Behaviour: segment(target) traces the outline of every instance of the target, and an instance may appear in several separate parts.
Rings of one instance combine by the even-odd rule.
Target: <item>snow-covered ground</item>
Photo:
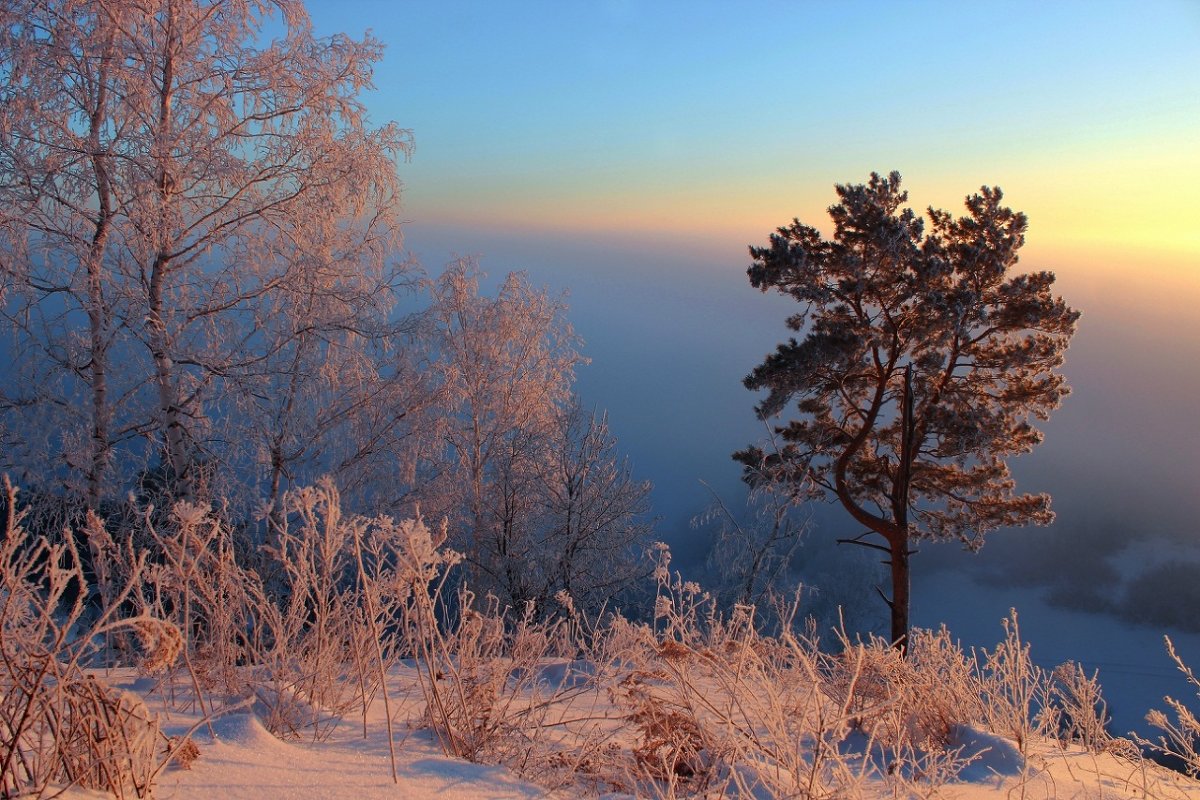
[[[397,747],[397,784],[392,780],[386,734],[379,719],[365,737],[350,724],[343,725],[328,741],[321,743],[283,742],[269,733],[252,713],[237,713],[215,722],[212,735],[204,728],[195,737],[201,753],[189,770],[173,769],[165,774],[154,795],[159,798],[253,800],[268,798],[321,798],[355,800],[434,797],[466,800],[478,798],[519,799],[547,796],[545,791],[520,779],[503,767],[480,765],[445,757],[425,732],[402,731]]]
[[[376,700],[366,718],[345,718],[321,742],[283,741],[270,734],[252,709],[242,708],[214,719],[210,727],[203,724],[181,683],[171,693],[128,670],[103,678],[144,697],[151,710],[159,715],[166,734],[178,736],[195,727],[193,738],[200,752],[188,769],[170,764],[156,782],[154,797],[174,800],[316,798],[367,800],[374,798],[427,798],[476,799],[604,797],[614,800],[635,796],[592,781],[546,789],[502,766],[480,765],[444,756],[422,719],[423,701],[411,669],[401,666],[391,674],[397,781],[393,783],[382,703]],[[951,800],[1153,798],[1165,800],[1200,798],[1200,784],[1154,765],[1043,740],[1032,742],[1024,758],[1012,741],[970,726],[956,727],[951,744],[972,762],[954,776],[938,773],[939,763],[930,761],[927,774],[910,775],[902,784],[875,777],[859,783],[850,797],[943,797]],[[843,754],[861,753],[865,745],[861,734],[852,733],[839,745]],[[602,699],[587,706],[592,714],[620,714]],[[93,793],[71,790],[69,797],[95,797]],[[689,796],[689,786],[680,784],[677,796]],[[774,796],[755,791],[754,797]]]
[[[160,800],[257,800],[293,798],[368,800],[375,798],[425,798],[518,800],[551,796],[546,790],[523,780],[504,767],[475,764],[444,756],[429,731],[415,728],[420,702],[398,698],[396,738],[397,781],[393,781],[382,701],[374,703],[365,722],[362,718],[342,720],[323,741],[283,740],[271,734],[253,710],[244,708],[215,717],[208,726],[202,723],[186,688],[178,686],[170,703],[167,691],[125,669],[106,678],[112,683],[142,696],[153,713],[158,713],[164,734],[179,737],[194,729],[192,736],[200,755],[186,768],[171,763],[155,782],[154,797]],[[72,788],[69,797],[91,798],[99,795]]]

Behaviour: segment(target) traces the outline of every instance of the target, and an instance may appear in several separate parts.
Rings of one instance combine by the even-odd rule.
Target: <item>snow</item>
[[[327,741],[318,743],[283,742],[271,735],[253,713],[236,713],[214,721],[211,735],[204,726],[193,736],[201,754],[189,770],[170,766],[155,789],[156,798],[252,800],[320,797],[330,800],[359,800],[434,797],[456,799],[494,798],[498,800],[550,797],[547,791],[523,781],[502,767],[480,765],[445,757],[424,732],[402,729],[397,749],[398,786],[392,782],[385,729],[380,718],[369,721],[367,738],[362,738],[361,719],[356,732],[353,721],[345,721]],[[168,733],[182,733],[193,721],[189,718],[167,726]]]
[[[996,777],[1020,775],[1027,766],[1026,761],[1014,743],[1010,740],[971,726],[956,725],[952,731],[948,746],[952,749],[960,749],[961,756],[971,761],[958,775],[958,779],[969,782],[984,783]]]
[[[117,671],[103,679],[140,695],[160,718],[166,735],[181,736],[191,730],[200,755],[188,769],[172,764],[158,777],[154,797],[167,800],[327,798],[331,800],[371,800],[375,798],[446,798],[450,800],[597,797],[616,800],[632,797],[603,787],[576,785],[550,790],[523,779],[505,767],[476,764],[444,756],[422,722],[420,693],[402,690],[415,673],[401,665],[392,675],[396,689],[393,701],[398,783],[392,781],[382,703],[375,701],[365,721],[361,718],[344,718],[322,742],[284,741],[273,736],[250,708],[243,707],[204,724],[182,683],[173,692],[129,671]],[[1200,783],[1153,766],[1043,740],[1032,741],[1024,756],[1013,741],[972,726],[958,725],[951,731],[950,748],[959,749],[969,763],[951,774],[909,775],[903,792],[877,782],[868,784],[866,798],[935,796],[958,800],[1005,800],[1012,797],[1040,800],[1076,798],[1161,798],[1165,800],[1200,800]],[[559,660],[546,663],[541,676],[554,685],[581,686],[580,679],[591,671],[586,662]],[[863,752],[865,737],[852,733],[841,745],[842,752]],[[79,800],[98,795],[74,789],[66,796]],[[218,701],[236,706],[236,698],[209,698]],[[887,758],[881,751],[868,757]]]

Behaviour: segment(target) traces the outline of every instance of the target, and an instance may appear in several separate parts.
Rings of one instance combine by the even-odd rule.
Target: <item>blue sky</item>
[[[408,216],[415,224],[448,224],[487,228],[645,234],[679,231],[711,239],[756,237],[794,215],[821,217],[832,183],[863,179],[870,170],[901,169],[921,204],[956,205],[968,189],[997,183],[1040,225],[1039,244],[1060,251],[1100,242],[1126,248],[1157,248],[1173,263],[1200,255],[1199,204],[1185,189],[1200,178],[1200,4],[1192,2],[917,3],[393,3],[345,1],[309,4],[317,31],[372,32],[389,46],[368,102],[375,121],[394,120],[416,132],[417,154],[400,171],[408,187]],[[1159,192],[1179,188],[1169,208]]]

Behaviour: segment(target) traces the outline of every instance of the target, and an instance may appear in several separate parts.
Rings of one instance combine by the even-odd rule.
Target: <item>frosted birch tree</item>
[[[767,421],[794,405],[795,417],[775,429],[784,445],[771,453],[755,445],[736,454],[751,485],[780,483],[834,498],[865,532],[846,540],[884,553],[891,573],[891,637],[903,648],[909,629],[909,561],[917,540],[957,540],[973,550],[982,546],[985,533],[1004,526],[1050,523],[1050,496],[1017,492],[1007,459],[1032,450],[1043,438],[1031,421],[1047,419],[1069,390],[1060,368],[1079,315],[1053,294],[1053,273],[1013,274],[1028,225],[1025,216],[1002,205],[1001,190],[986,187],[966,199],[966,217],[929,208],[930,232],[906,203],[898,172],[885,177],[873,173],[868,184],[836,187],[839,202],[828,210],[835,227],[831,239],[797,220],[773,234],[767,247],[751,247],[750,283],[763,291],[773,289],[798,301],[802,310],[786,322],[798,336],[781,345],[744,380],[748,389],[768,391],[756,410]]]
[[[556,413],[549,444],[539,466],[539,499],[541,515],[538,534],[543,576],[542,600],[548,602],[560,589],[570,595],[577,608],[594,613],[623,592],[645,571],[644,549],[648,546],[653,532],[650,517],[650,482],[635,479],[630,464],[617,453],[616,440],[609,430],[607,416],[586,411],[575,396]]]
[[[627,588],[638,577],[641,552],[650,535],[649,484],[634,479],[630,465],[619,457],[605,417],[585,412],[572,391],[575,367],[584,362],[563,301],[530,286],[523,274],[509,274],[493,298],[480,293],[481,273],[472,261],[462,260],[450,266],[433,287],[433,303],[426,316],[438,399],[435,425],[440,442],[426,470],[423,509],[450,516],[453,545],[465,554],[469,584],[477,591],[491,591],[515,610],[532,601],[541,613],[551,613],[554,594],[565,590],[580,610],[595,610]]]
[[[409,146],[407,134],[391,124],[375,130],[366,126],[357,94],[369,85],[372,63],[380,57],[381,45],[368,37],[359,42],[342,35],[315,39],[301,5],[287,0],[272,3],[160,0],[130,26],[129,105],[135,109],[132,135],[139,158],[127,161],[128,186],[142,202],[131,204],[128,260],[123,263],[136,304],[145,312],[133,330],[151,358],[165,474],[187,485],[204,436],[204,395],[263,356],[254,347],[267,342],[244,325],[258,299],[295,280],[325,281],[317,290],[336,294],[361,273],[373,279],[384,266],[385,253],[365,261],[326,259],[324,272],[289,269],[299,260],[280,256],[314,246],[314,230],[331,235],[344,220],[359,223],[365,215],[370,234],[386,239],[394,233],[397,192],[394,157]],[[287,34],[262,47],[253,46],[268,12],[284,22]]]
[[[390,236],[378,240],[343,222],[325,232],[336,241],[315,241],[319,224],[306,230],[307,245],[291,252],[290,279],[252,304],[250,352],[258,354],[226,379],[237,387],[222,414],[221,435],[242,443],[232,467],[252,484],[243,494],[265,499],[268,518],[280,511],[283,492],[327,476],[335,482],[346,506],[373,512],[395,511],[413,498],[416,460],[428,446],[430,404],[434,399],[429,372],[419,368],[425,345],[412,318],[395,315],[394,301],[407,275],[401,269],[363,270],[366,265],[387,263],[394,245]]]
[[[530,598],[535,583],[532,540],[533,478],[559,408],[568,401],[575,366],[581,362],[576,336],[565,318],[563,303],[530,286],[524,276],[510,273],[493,299],[479,293],[480,272],[472,262],[464,260],[451,265],[435,284],[429,317],[436,355],[433,365],[440,390],[443,413],[440,429],[442,444],[435,466],[442,507],[451,515],[458,540],[452,543],[466,555],[473,586],[491,588],[514,605]]]
[[[112,250],[120,235],[123,197],[117,186],[118,160],[128,115],[122,102],[120,33],[125,11],[120,3],[35,2],[20,0],[0,6],[0,250],[0,270],[7,290],[0,297],[0,305],[9,327],[11,361],[4,366],[11,378],[0,392],[0,411],[7,431],[5,468],[29,478],[54,476],[93,507],[98,505],[117,444],[141,430],[122,410],[128,407],[138,379],[113,381],[110,357],[122,312],[112,273]]]
[[[283,387],[299,385],[280,371],[288,363],[307,370],[335,338],[344,363],[365,364],[363,353],[389,332],[382,324],[405,268],[392,259],[398,236],[396,158],[410,149],[410,135],[393,124],[371,128],[359,100],[383,48],[373,38],[315,37],[301,3],[199,0],[18,0],[4,5],[0,71],[8,78],[0,124],[0,189],[15,211],[6,220],[2,264],[9,288],[6,309],[19,340],[14,352],[39,352],[40,395],[12,393],[4,398],[5,422],[37,412],[62,421],[62,441],[45,443],[43,456],[52,463],[60,452],[68,473],[84,473],[89,504],[99,502],[116,446],[131,454],[139,436],[160,477],[186,495],[199,487],[195,465],[234,462],[240,447],[260,448],[265,439],[285,440],[286,419],[302,407]],[[254,391],[282,402],[255,415],[261,436],[233,436],[225,426],[238,396]],[[267,315],[283,311],[308,315],[298,325],[270,325]],[[86,420],[70,418],[79,397],[88,397]],[[265,450],[281,473],[283,444]],[[266,42],[266,24],[281,35]]]

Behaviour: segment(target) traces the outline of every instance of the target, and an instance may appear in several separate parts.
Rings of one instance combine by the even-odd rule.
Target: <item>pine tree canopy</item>
[[[1059,369],[1080,314],[1053,294],[1053,273],[1012,274],[1028,227],[1025,215],[1003,206],[1001,190],[985,187],[966,199],[966,216],[929,208],[927,223],[908,208],[898,172],[882,177],[874,172],[866,185],[837,185],[838,202],[828,210],[835,227],[830,239],[798,220],[772,234],[767,247],[751,247],[750,283],[764,292],[771,289],[794,298],[802,309],[786,322],[797,335],[779,346],[744,381],[749,390],[767,390],[756,411],[765,420],[781,417],[792,406],[791,420],[778,424],[773,448],[754,446],[735,454],[749,483],[785,485],[796,497],[835,497],[857,522],[887,541],[878,548],[906,554],[910,539],[959,540],[974,550],[982,545],[984,533],[1003,526],[1049,523],[1053,518],[1048,495],[1018,493],[1007,464],[1008,457],[1029,452],[1043,437],[1031,422],[1046,419],[1070,390]]]

